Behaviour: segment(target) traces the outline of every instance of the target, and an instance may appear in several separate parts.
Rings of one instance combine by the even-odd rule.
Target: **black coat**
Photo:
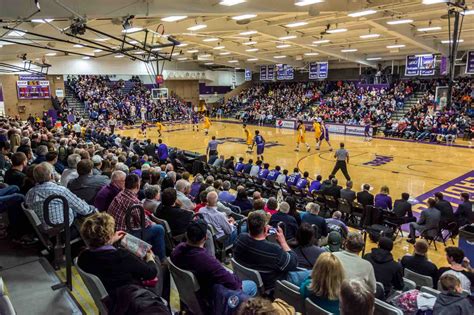
[[[397,290],[402,290],[404,285],[403,278],[403,274],[402,267],[399,263],[394,261],[392,255],[389,251],[382,249],[378,248],[374,248],[371,253],[366,254],[363,258],[370,262],[373,265],[375,277],[377,282],[381,282],[384,286],[385,294],[386,297],[391,291],[392,287]]]
[[[357,201],[363,205],[364,207],[368,205],[374,205],[374,195],[373,195],[367,191],[362,191],[357,193]]]
[[[435,204],[435,208],[438,209],[441,213],[441,220],[452,220],[452,219],[454,215],[453,209],[451,205],[448,201],[444,200],[440,200]]]
[[[393,211],[397,217],[402,217],[406,216],[411,217],[413,216],[412,211],[412,205],[407,201],[403,199],[399,199],[394,201]]]

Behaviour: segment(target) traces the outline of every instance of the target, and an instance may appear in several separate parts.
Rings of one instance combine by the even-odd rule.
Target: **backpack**
[[[251,298],[240,290],[231,290],[227,288],[220,284],[215,284],[212,289],[212,296],[210,308],[213,315],[232,315],[237,314],[239,308],[241,304]]]
[[[395,241],[394,236],[394,232],[392,228],[379,224],[373,224],[366,229],[368,233],[369,237],[373,242],[378,243],[378,242],[382,236],[387,237]]]

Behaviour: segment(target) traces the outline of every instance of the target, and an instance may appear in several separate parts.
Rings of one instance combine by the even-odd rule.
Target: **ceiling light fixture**
[[[244,35],[242,36],[251,35],[258,33],[258,32],[254,30],[249,30],[251,31],[245,31],[238,34],[240,35]]]
[[[54,19],[32,19],[31,22],[34,23],[48,23],[54,21]]]
[[[202,42],[212,42],[217,41],[220,39],[218,38],[206,38],[202,40],[204,41]]]
[[[317,56],[320,54],[316,52],[308,52],[303,55],[308,56]]]
[[[332,29],[325,31],[330,34],[339,33],[345,32],[348,30],[345,28],[342,28],[338,29]]]
[[[232,53],[230,52],[221,52],[220,55],[229,55]]]
[[[383,58],[381,57],[370,57],[365,59],[368,61],[373,61],[380,60]]]
[[[444,44],[450,44],[454,41],[450,40],[442,40],[441,43]],[[460,39],[456,42],[461,43],[465,42],[464,41],[463,39]]]
[[[251,49],[247,49],[244,51],[249,52],[255,52],[259,50],[258,48],[249,48]]]
[[[187,18],[187,16],[171,16],[163,18],[162,17],[161,21],[166,22],[174,22],[182,20]]]
[[[287,57],[284,55],[278,55],[273,57],[273,58],[278,59],[282,59]]]
[[[158,48],[152,48],[151,51],[160,51],[164,48],[156,47]]]
[[[55,52],[49,52],[51,53],[46,53],[45,56],[55,56],[58,54]]]
[[[422,32],[426,32],[430,31],[441,30],[442,28],[443,27],[436,26],[434,27],[428,27],[422,28],[418,28],[417,31]]]
[[[387,45],[386,48],[390,49],[403,48],[407,46],[403,44],[402,44],[396,44],[392,45]]]
[[[373,33],[375,34],[370,34],[362,35],[358,36],[362,39],[369,39],[376,38],[380,37],[380,34],[377,34]]]
[[[186,43],[182,43],[176,46],[179,47],[185,47],[189,45]]]
[[[134,40],[133,40],[128,43],[134,45],[140,43],[138,41]]]
[[[113,57],[118,58],[122,58],[125,56],[123,55],[116,55]]]
[[[287,27],[292,28],[303,26],[308,24],[308,22],[302,21],[298,22],[295,22],[284,25]]]
[[[208,25],[202,24],[197,24],[193,26],[187,28],[187,30],[191,31],[195,31],[200,30],[208,27],[206,26]]]
[[[223,0],[218,3],[221,5],[228,6],[232,6],[246,2],[246,0]]]
[[[260,59],[256,58],[250,58],[246,60],[252,62],[253,61],[257,61]]]
[[[377,11],[372,9],[368,9],[366,10],[350,13],[347,15],[350,17],[360,17],[370,15],[377,13]]]
[[[296,6],[305,6],[314,4],[324,2],[324,0],[297,0],[295,3]]]
[[[200,51],[196,49],[191,49],[193,50],[188,50],[187,53],[197,53]]]
[[[237,21],[249,19],[257,17],[257,15],[253,14],[245,14],[241,15],[232,17],[232,19]]]
[[[422,4],[429,5],[435,4],[444,3],[448,2],[448,0],[422,0]]]
[[[146,53],[143,51],[137,51],[132,54],[137,55],[142,55]]]
[[[225,46],[217,46],[212,49],[216,50],[220,50],[225,49]]]
[[[355,52],[359,50],[354,48],[350,48],[348,49],[341,49],[341,52],[344,53]]]
[[[95,53],[99,53],[103,51],[102,49],[96,49],[92,51]]]
[[[237,63],[240,61],[236,60],[230,60],[227,62],[232,63]]]
[[[99,42],[103,42],[108,40],[111,38],[95,38],[94,40]]]
[[[83,48],[84,46],[80,44],[74,44],[73,47],[78,48]]]
[[[329,43],[330,41],[331,40],[323,39],[321,40],[319,40],[313,41],[313,44],[320,44]]]
[[[206,62],[208,63],[204,63],[204,65],[212,65],[215,63],[211,62]]]
[[[288,36],[279,37],[279,40],[286,40],[295,39],[298,37],[295,35],[286,35]]]
[[[243,45],[254,45],[258,43],[255,41],[250,41],[248,42],[244,42]]]
[[[395,20],[387,21],[386,23],[390,25],[394,25],[405,24],[412,23],[415,21],[411,19],[398,19],[400,20]]]
[[[207,58],[211,57],[211,54],[201,54],[203,55],[199,55],[199,57],[203,58]]]
[[[81,58],[84,60],[88,60],[91,58],[89,56],[85,56]]]
[[[21,37],[25,35],[26,33],[21,31],[15,30],[13,30],[9,32],[8,35],[8,36],[17,37]]]
[[[470,9],[472,10],[466,10],[460,13],[463,15],[474,15],[474,9]]]
[[[177,60],[182,61],[188,60],[188,58],[186,57],[179,57],[181,58],[177,58]]]
[[[283,48],[287,48],[292,46],[288,44],[280,44],[282,45],[277,45],[276,48],[281,48],[279,49]]]
[[[126,29],[122,30],[122,33],[126,33],[129,34],[139,32],[143,30],[143,28],[141,27],[133,27]]]

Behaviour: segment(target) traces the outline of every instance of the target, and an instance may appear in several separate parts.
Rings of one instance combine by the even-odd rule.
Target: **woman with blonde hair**
[[[392,208],[392,199],[389,194],[389,188],[385,185],[381,187],[380,192],[380,193],[375,196],[375,207],[380,208],[384,210],[391,210]]]
[[[339,294],[342,282],[345,276],[343,266],[337,257],[331,253],[322,253],[318,258],[312,270],[311,277],[304,281],[301,285],[300,292],[303,299],[309,298],[315,304],[329,312],[338,315],[339,313]]]

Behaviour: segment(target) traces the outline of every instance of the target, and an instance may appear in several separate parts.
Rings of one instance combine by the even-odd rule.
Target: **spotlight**
[[[72,24],[70,26],[70,31],[72,35],[84,35],[86,31],[86,26],[85,22],[81,19],[74,19]]]

